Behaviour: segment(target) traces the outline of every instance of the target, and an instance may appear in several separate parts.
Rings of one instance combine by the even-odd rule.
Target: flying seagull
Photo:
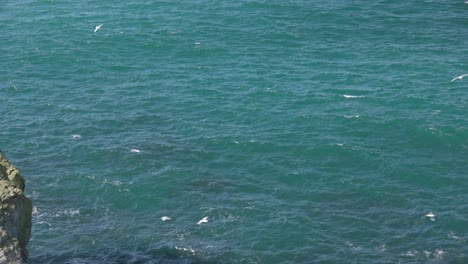
[[[435,214],[434,214],[431,212],[430,212],[424,216],[428,217],[431,221],[435,221]]]
[[[94,33],[95,32],[96,32],[104,25],[102,24],[98,25],[95,27]]]
[[[208,217],[206,217],[208,216],[204,217],[199,221],[196,223],[199,225],[203,223],[207,223],[208,221]]]
[[[161,221],[167,221],[171,220],[171,218],[167,216],[163,216],[162,218],[161,216]]]
[[[463,79],[463,78],[468,76],[468,72],[467,74],[464,74],[460,76],[454,78],[450,81],[452,82],[456,80],[460,80]]]
[[[429,212],[426,216],[427,217],[432,218],[436,217],[434,216],[436,215],[431,212]]]

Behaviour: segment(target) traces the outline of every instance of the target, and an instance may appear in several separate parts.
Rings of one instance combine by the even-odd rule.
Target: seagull
[[[426,215],[424,216],[428,217],[431,221],[435,221],[435,214],[434,214],[431,212],[430,212]]]
[[[464,74],[460,76],[454,78],[450,81],[452,82],[456,80],[460,80],[463,79],[463,78],[468,76],[468,72],[467,74]]]
[[[203,223],[207,223],[208,221],[208,216],[207,216],[205,217],[204,217],[199,221],[196,223],[199,225]]]
[[[101,25],[97,25],[95,28],[94,33],[98,31],[103,25],[104,24],[99,24]]]
[[[361,98],[365,96],[350,95],[343,95],[343,97],[348,98]]]
[[[81,138],[81,135],[77,134],[74,134],[70,136],[74,139],[78,139]]]
[[[171,218],[166,216],[162,216],[164,217],[161,217],[161,221],[167,221],[171,220]]]
[[[436,216],[431,212],[430,212],[425,216],[428,217],[433,218]]]

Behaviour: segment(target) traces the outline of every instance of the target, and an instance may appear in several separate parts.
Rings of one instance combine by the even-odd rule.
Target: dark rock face
[[[24,196],[24,180],[19,174],[19,170],[10,164],[0,150],[0,263],[28,263],[28,253],[26,247],[31,235],[32,215],[32,204],[30,200]]]

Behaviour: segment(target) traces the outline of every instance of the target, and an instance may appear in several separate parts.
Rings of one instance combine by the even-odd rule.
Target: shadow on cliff
[[[219,260],[206,260],[207,256],[201,256],[190,254],[186,252],[172,248],[162,248],[158,249],[142,251],[138,249],[134,251],[117,249],[107,250],[94,255],[86,255],[74,252],[67,253],[56,255],[46,253],[42,254],[31,254],[30,259],[30,264],[56,264],[60,263],[87,264],[101,263],[144,264],[159,263],[166,264],[204,264],[227,263]]]

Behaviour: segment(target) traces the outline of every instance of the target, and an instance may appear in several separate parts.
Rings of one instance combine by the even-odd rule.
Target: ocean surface
[[[395,0],[241,0],[237,1],[181,0],[101,1],[93,0],[1,0],[0,5],[0,148],[26,179],[26,194],[33,202],[33,232],[29,247],[31,263],[171,263],[175,264],[288,263],[468,263],[468,79],[450,80],[468,72],[468,5],[462,0],[399,1]]]

